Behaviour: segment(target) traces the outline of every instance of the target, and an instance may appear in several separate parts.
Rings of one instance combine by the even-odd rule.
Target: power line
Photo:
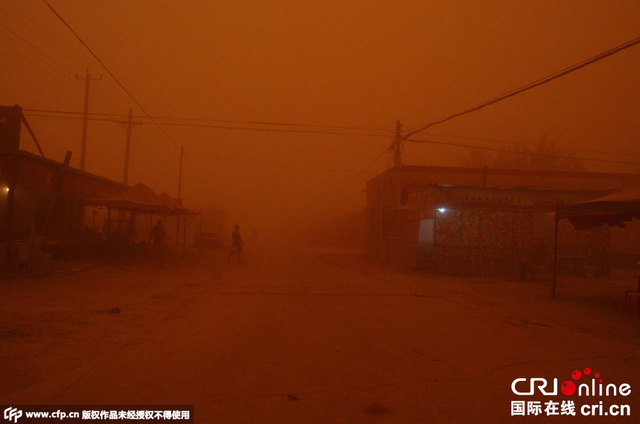
[[[431,136],[439,138],[450,139],[472,140],[489,142],[495,144],[499,144],[503,147],[507,145],[519,146],[521,145],[533,147],[537,147],[539,144],[530,142],[526,143],[522,143],[518,141],[509,140],[484,137],[466,136],[437,133],[426,134],[427,137]],[[602,154],[622,156],[629,156],[640,157],[640,154],[632,153],[626,153],[610,151],[580,148],[580,151],[586,153]]]
[[[30,109],[25,108],[21,109],[25,112],[46,113],[52,113],[66,115],[70,114],[71,115],[83,115],[85,112],[77,111],[62,111],[58,110],[36,109]],[[116,118],[122,118],[122,115],[112,113],[90,112],[89,111],[88,115],[105,116],[110,116]],[[73,116],[67,119],[75,119]],[[67,117],[60,117],[61,119],[65,119]]]
[[[177,125],[187,127],[207,128],[227,130],[236,130],[275,133],[315,134],[322,135],[355,136],[382,138],[388,137],[380,134],[352,133],[329,131],[303,130],[277,129],[244,127],[224,126],[201,124],[173,124],[169,123],[163,125]],[[458,143],[446,141],[423,139],[412,139],[404,139],[409,142],[439,145],[476,150],[481,150],[502,153],[523,154],[524,152],[510,149]],[[640,166],[640,162],[636,162],[619,160],[613,160],[556,154],[538,153],[534,153],[545,157],[561,159],[571,159],[594,162],[619,164],[634,165]],[[122,119],[120,115],[103,113],[94,113],[97,117],[89,117],[87,120],[119,123]],[[80,116],[58,116],[28,113],[25,114],[30,118],[56,119],[73,120],[82,120]],[[632,154],[628,154],[617,152],[598,152],[618,155],[635,156]],[[37,109],[25,109],[25,111],[34,111]],[[476,139],[478,138],[464,137],[471,139]],[[68,112],[74,114],[79,112]]]
[[[182,121],[193,122],[207,122],[230,123],[234,123],[258,125],[278,126],[295,127],[304,127],[345,130],[360,130],[386,132],[390,133],[391,131],[387,129],[374,128],[370,127],[348,126],[343,126],[320,124],[311,124],[287,122],[275,121],[240,120],[228,120],[205,118],[166,117],[161,116],[154,118],[164,120]]]
[[[8,32],[13,35],[12,41],[18,40],[35,52],[43,57],[60,70],[64,75],[68,77],[67,71],[53,58],[48,54],[43,51],[28,40],[4,24],[0,23],[0,28],[4,28]]]
[[[0,41],[0,46],[3,46],[7,51],[6,56],[17,64],[33,74],[42,80],[49,80],[53,83],[68,87],[72,87],[71,82],[59,77],[58,75],[51,73],[49,69],[45,69],[41,64],[34,61],[32,57],[25,55],[23,49],[15,50],[15,44],[5,44],[1,38]],[[12,53],[15,56],[11,56]]]
[[[388,135],[381,134],[349,132],[335,131],[329,131],[306,129],[298,129],[271,128],[249,127],[245,127],[226,125],[221,125],[190,123],[178,123],[164,122],[163,125],[170,126],[197,128],[206,128],[228,130],[253,131],[260,132],[286,133],[305,134],[333,135],[375,137],[388,138]]]
[[[50,119],[69,120],[83,120],[83,117],[73,117],[57,116],[37,114],[29,113],[25,113],[25,116],[32,118]],[[120,116],[121,119],[108,118],[90,117],[86,118],[92,121],[98,121],[109,122],[120,123],[122,119]]]
[[[3,25],[6,29],[37,53],[56,65],[56,68],[59,69],[66,79],[71,80],[70,76],[73,72],[68,72],[60,63],[53,59],[53,57],[59,60],[65,56],[55,51],[55,47],[62,48],[63,52],[71,55],[75,63],[79,62],[85,63],[88,57],[86,54],[80,55],[75,52],[71,45],[67,45],[49,34],[45,30],[46,26],[35,21],[8,0],[6,4],[12,7],[15,11],[10,10],[5,8],[4,3],[0,3],[0,10],[11,15],[15,23],[21,28],[26,28],[28,33],[41,41],[40,45],[45,42],[43,49],[38,48],[35,41],[31,42],[24,36],[19,34],[5,25]],[[93,94],[107,104],[118,109],[121,107],[114,102],[113,97],[101,92],[97,92]],[[47,63],[48,70],[55,70]]]
[[[168,122],[161,125],[194,128],[205,128],[225,130],[246,131],[274,133],[312,134],[323,135],[330,135],[386,138],[389,136],[381,134],[336,131],[305,129],[273,128],[249,127],[244,126],[221,125],[190,123],[174,123]],[[34,118],[52,119],[75,120],[84,119],[80,116],[61,116],[39,113],[31,113],[27,112],[28,116]],[[122,120],[121,116],[113,114],[99,114],[98,116],[105,116],[98,118],[89,117],[88,120],[101,121],[106,121],[119,122]],[[25,109],[25,112],[29,110]],[[35,109],[29,109],[32,111]]]
[[[474,112],[490,105],[494,104],[521,93],[527,91],[578,70],[603,59],[640,43],[640,36],[627,42],[607,50],[580,62],[538,79],[518,88],[506,92],[492,99],[472,107],[438,120],[429,123],[419,128],[404,135],[402,139],[406,139],[426,129],[464,115]]]
[[[178,147],[177,143],[169,135],[156,121],[135,97],[120,81],[115,75],[97,55],[66,21],[51,5],[48,0],[42,0],[52,12],[69,30],[77,39],[89,52],[118,85],[132,100],[151,121],[163,134],[176,148]]]
[[[351,169],[327,168],[315,167],[295,164],[258,161],[247,159],[232,158],[216,156],[205,154],[206,157],[213,160],[246,163],[262,165],[278,167],[286,167],[305,170],[328,172],[357,173],[360,171]],[[81,120],[83,117],[60,117],[27,113],[29,114],[24,114],[30,118],[42,118],[65,119]],[[88,120],[107,122],[115,122],[120,123],[123,121],[115,119],[96,117],[97,118],[89,117]],[[119,116],[119,115],[103,113],[95,113],[96,115],[107,116]],[[29,110],[33,111],[37,109],[22,109],[26,111]],[[186,151],[187,154],[195,154],[195,152],[190,152]],[[198,156],[204,156],[200,153],[197,153]],[[81,112],[68,112],[71,113],[83,113]],[[326,134],[333,134],[335,133],[329,132]]]
[[[472,145],[441,141],[422,139],[414,139],[410,138],[405,140],[410,142],[430,144],[449,146],[453,147],[496,152],[501,153],[523,154],[527,154],[527,152],[483,146]],[[601,159],[580,157],[568,155],[542,153],[538,152],[531,152],[531,154],[552,158],[577,160],[607,163],[622,164],[640,166],[640,162],[636,162],[616,160]]]
[[[341,130],[351,130],[374,131],[392,133],[390,129],[383,129],[370,127],[354,126],[344,126],[321,124],[310,124],[279,121],[241,120],[230,120],[206,118],[180,117],[154,116],[153,118],[157,120],[180,121],[179,123],[187,123],[210,122],[224,123],[247,124],[265,126],[300,127],[301,128],[317,128]],[[70,115],[82,115],[84,112],[76,111],[53,110],[41,109],[22,109],[26,112],[50,113]],[[90,114],[119,117],[121,115],[100,113],[90,113]],[[134,116],[134,118],[145,118],[143,117],[138,117]],[[171,125],[166,123],[166,125]]]
[[[79,52],[74,46],[68,45],[49,34],[45,31],[46,26],[41,23],[36,21],[10,1],[5,2],[15,10],[14,13],[0,5],[0,8],[3,8],[5,12],[10,14],[14,17],[22,20],[21,26],[25,26],[29,28],[29,32],[39,36],[50,43],[55,44],[62,48],[62,51],[66,52],[75,58],[78,62],[83,62],[86,58],[82,57]]]

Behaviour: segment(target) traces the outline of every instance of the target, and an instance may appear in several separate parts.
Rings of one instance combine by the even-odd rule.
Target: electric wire
[[[494,98],[446,117],[429,123],[404,135],[402,139],[407,139],[416,134],[436,125],[449,121],[453,119],[476,111],[542,85],[576,71],[640,43],[640,37],[637,37],[622,44],[607,50],[589,58],[531,82],[523,86],[506,92]]]
[[[449,139],[472,140],[489,142],[493,144],[497,144],[503,147],[508,145],[517,146],[527,146],[535,148],[540,144],[536,143],[523,143],[519,141],[492,138],[488,137],[465,136],[449,134],[435,133],[429,133],[424,136],[431,137],[435,137],[445,139]],[[581,148],[580,151],[588,153],[613,155],[624,156],[631,156],[640,157],[640,154],[632,153],[626,153],[610,151],[590,149]]]
[[[39,78],[39,80],[47,80],[53,84],[71,87],[71,83],[50,72],[40,64],[33,60],[33,58],[25,55],[23,50],[16,50],[12,44],[6,44],[3,39],[0,38],[0,44],[6,51],[5,56]]]
[[[483,146],[470,145],[451,142],[423,139],[416,139],[410,138],[405,141],[418,143],[449,146],[453,147],[487,151],[502,153],[519,154],[531,154],[545,157],[561,159],[565,159],[606,163],[620,164],[640,166],[640,162],[625,161],[619,160],[581,157],[569,155],[555,154],[550,154],[539,152],[528,152]]]
[[[175,121],[190,123],[207,122],[229,123],[242,124],[248,124],[266,126],[298,127],[301,128],[316,128],[342,130],[352,130],[375,131],[388,133],[392,133],[392,130],[369,127],[357,126],[346,126],[319,124],[310,124],[290,122],[280,121],[241,120],[230,120],[206,118],[182,117],[154,116],[154,119],[160,120]],[[70,115],[83,115],[85,112],[77,111],[51,110],[42,109],[23,109],[28,112],[47,113]],[[94,114],[98,115],[120,117],[120,115],[115,114],[95,113],[91,112],[88,114]],[[145,118],[144,116],[133,116],[134,119]]]
[[[190,127],[248,131],[280,133],[312,134],[331,135],[373,137],[378,138],[387,136],[376,134],[363,134],[328,131],[277,129],[226,126],[199,124],[184,124],[180,126]],[[416,139],[412,138],[405,140],[409,142],[438,145],[475,150],[480,150],[500,153],[521,154],[525,154],[526,152],[511,149],[476,145],[429,139]],[[610,159],[592,158],[580,156],[531,152],[533,154],[551,158],[576,160],[585,161],[615,164],[636,165],[640,166],[640,162],[627,161]],[[84,118],[77,116],[56,116],[27,112],[38,110],[36,109],[25,109],[26,114],[29,118],[62,119],[80,120]],[[119,115],[102,113],[96,113],[97,117],[89,117],[88,119],[94,121],[121,123],[123,118]],[[608,152],[614,154],[625,155],[624,153]],[[174,125],[170,123],[162,125]]]
[[[0,29],[3,29],[13,35],[13,40],[11,41],[19,40],[22,44],[26,46],[37,54],[45,58],[48,62],[52,64],[68,78],[70,79],[68,70],[64,69],[57,61],[48,54],[43,51],[28,40],[2,23],[0,21]]]
[[[120,81],[116,76],[106,65],[100,58],[77,33],[70,25],[53,7],[48,0],[42,0],[51,11],[68,29],[75,37],[80,42],[117,84],[130,98],[151,121],[158,130],[177,148],[178,144],[173,139],[157,122],[146,109],[137,99]]]
[[[46,26],[39,22],[37,22],[11,1],[5,2],[16,11],[14,12],[4,8],[0,2],[0,8],[11,15],[18,20],[22,21],[21,25],[28,27],[31,33],[37,36],[51,44],[55,44],[62,49],[62,51],[74,57],[79,62],[83,62],[87,59],[86,55],[74,46],[63,42],[45,31]]]
[[[171,126],[193,128],[204,128],[225,130],[276,133],[308,134],[325,135],[351,136],[362,137],[388,138],[388,135],[376,133],[365,133],[323,130],[305,129],[275,128],[251,127],[243,126],[221,125],[190,123],[183,123],[163,122],[162,125],[167,126]],[[51,119],[76,120],[80,120],[85,119],[81,116],[58,116],[41,113],[35,113],[29,112],[37,109],[25,109],[25,113],[30,117],[34,118]],[[101,114],[106,118],[97,118],[89,117],[88,120],[118,122],[122,122],[122,116],[111,114]]]
[[[36,40],[29,41],[25,36],[18,33],[16,28],[10,28],[6,25],[1,25],[16,38],[26,45],[38,55],[46,58],[48,62],[53,63],[55,67],[49,70],[60,70],[63,77],[70,80],[75,88],[77,83],[74,79],[69,76],[73,74],[67,68],[51,56],[61,59],[66,55],[58,53],[60,49],[66,54],[72,56],[74,63],[85,63],[89,57],[85,53],[81,56],[75,52],[71,45],[67,45],[56,38],[46,33],[44,25],[35,21],[11,2],[7,1],[6,3],[0,3],[0,8],[3,12],[8,13],[16,24],[27,29],[29,33],[45,43],[43,49],[49,51],[50,54],[45,53],[42,49],[38,47]],[[122,109],[121,103],[112,96],[102,91],[95,91],[93,94],[94,99],[118,110]],[[15,10],[6,9],[6,4],[10,6]]]

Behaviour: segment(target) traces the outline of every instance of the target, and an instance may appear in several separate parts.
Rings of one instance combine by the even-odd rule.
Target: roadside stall
[[[112,252],[117,251],[121,252],[141,250],[151,245],[151,234],[154,217],[163,218],[174,217],[179,227],[180,218],[184,220],[182,237],[183,247],[183,253],[186,248],[186,224],[188,215],[194,215],[195,212],[181,206],[178,199],[174,199],[165,193],[157,194],[145,184],[137,184],[113,195],[107,194],[90,198],[84,201],[86,206],[92,206],[106,210],[106,216],[103,221],[102,231]],[[179,232],[176,228],[176,241],[179,236]]]
[[[609,195],[586,201],[556,207],[555,222],[554,264],[553,287],[553,296],[556,297],[557,285],[558,241],[558,221],[566,218],[574,227],[577,232],[604,226],[615,227],[625,227],[627,223],[635,219],[640,219],[640,184],[636,183],[632,186]],[[620,295],[620,307],[636,315],[640,314],[640,276],[636,276],[638,286],[633,290],[624,290]]]

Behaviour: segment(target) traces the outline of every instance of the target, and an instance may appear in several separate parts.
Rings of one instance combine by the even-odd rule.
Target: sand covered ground
[[[561,278],[558,299],[552,301],[548,281],[522,282],[483,278],[455,278],[397,270],[370,263],[357,250],[341,249],[249,246],[243,263],[227,262],[224,251],[189,251],[186,260],[171,254],[160,268],[154,259],[66,264],[45,279],[4,278],[0,300],[0,403],[181,403],[194,404],[196,423],[314,422],[320,423],[387,422],[543,422],[545,417],[510,417],[510,401],[519,399],[510,390],[511,382],[518,377],[569,378],[572,370],[588,367],[599,372],[607,382],[631,383],[632,395],[614,401],[631,405],[632,417],[571,417],[571,422],[637,422],[640,384],[640,321],[617,311],[618,291],[635,286],[628,276],[606,280]]]

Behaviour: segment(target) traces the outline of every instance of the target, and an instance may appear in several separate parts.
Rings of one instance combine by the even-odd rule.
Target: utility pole
[[[178,182],[178,200],[181,200],[181,194],[182,178],[183,160],[184,146],[181,146],[180,153],[179,171]]]
[[[84,109],[83,116],[82,138],[81,143],[81,150],[80,167],[84,172],[86,165],[86,153],[87,131],[88,121],[89,99],[90,81],[94,80],[98,80],[102,79],[102,75],[98,78],[91,78],[88,69],[86,67],[85,76],[81,77],[76,74],[76,78],[85,81]]]
[[[126,130],[125,156],[124,157],[123,182],[125,185],[128,184],[128,179],[130,156],[131,134],[134,125],[142,125],[142,122],[133,122],[132,109],[129,109],[128,118],[127,122],[119,122],[125,126]]]
[[[179,171],[178,180],[178,194],[177,196],[178,200],[182,205],[181,198],[182,176],[184,147],[182,144],[180,151]],[[179,239],[180,221],[180,217],[178,214],[176,217],[176,245],[179,246]],[[183,237],[183,243],[186,243],[186,214],[185,216],[185,225]],[[183,257],[184,255],[184,249],[183,251]]]
[[[402,166],[402,143],[401,124],[398,119],[396,122],[396,127],[395,136],[392,149],[394,154],[394,166]]]

